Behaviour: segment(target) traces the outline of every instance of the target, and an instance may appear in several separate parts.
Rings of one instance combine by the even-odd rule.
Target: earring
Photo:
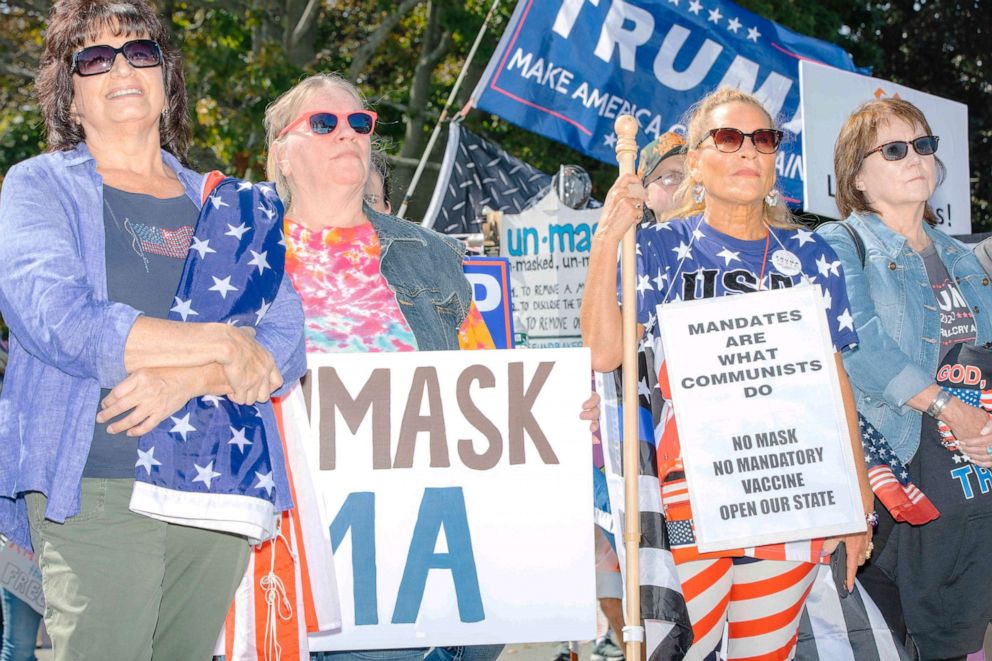
[[[169,111],[168,107],[167,107],[163,109],[161,116],[163,121],[169,120],[168,119],[169,115]]]
[[[692,198],[696,204],[700,204],[704,202],[705,196],[705,190],[701,183],[697,183],[692,187],[691,192]]]
[[[777,190],[773,189],[765,196],[764,200],[766,205],[770,207],[775,207],[779,202],[779,194]]]

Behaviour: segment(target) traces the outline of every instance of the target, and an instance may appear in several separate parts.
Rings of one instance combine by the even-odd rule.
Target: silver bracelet
[[[937,420],[940,414],[949,402],[952,396],[945,390],[941,389],[937,396],[936,396],[927,409],[926,413]]]

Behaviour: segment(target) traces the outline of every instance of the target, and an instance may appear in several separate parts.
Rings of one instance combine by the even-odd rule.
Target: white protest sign
[[[0,587],[4,588],[29,605],[39,614],[43,614],[45,605],[42,587],[42,578],[41,573],[32,553],[10,542],[7,541],[0,545]]]
[[[563,205],[552,190],[532,208],[519,215],[503,215],[500,227],[500,255],[509,258],[511,271],[511,287],[516,331],[528,334],[527,345],[531,347],[556,347],[581,346],[579,315],[592,237],[602,209],[575,210]]]
[[[591,434],[578,415],[590,389],[589,353],[584,348],[555,350],[333,354],[310,354],[307,382],[311,438],[305,444],[309,468],[334,553],[343,624],[341,633],[310,635],[312,650],[365,649],[589,639],[596,634],[592,513]]]
[[[803,122],[802,143],[805,166],[804,189],[804,210],[820,215],[836,218],[839,213],[835,204],[836,178],[833,168],[834,147],[840,131],[848,116],[860,105],[875,98],[896,97],[909,101],[922,111],[933,131],[940,139],[937,155],[946,167],[946,177],[929,201],[938,217],[938,226],[947,233],[954,235],[971,233],[968,133],[968,109],[966,105],[887,81],[837,69],[808,61],[801,61],[800,67],[801,110]]]
[[[694,521],[697,546],[705,552],[816,538],[865,530],[865,524],[851,447],[822,295],[818,286],[799,286],[792,288],[658,306],[658,314]]]

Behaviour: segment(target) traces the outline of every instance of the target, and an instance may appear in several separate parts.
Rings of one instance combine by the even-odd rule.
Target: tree
[[[357,82],[379,111],[382,143],[396,167],[394,198],[402,193],[492,0],[158,0],[157,5],[185,56],[194,127],[193,163],[202,169],[215,168],[257,180],[264,176],[264,137],[261,121],[267,104],[303,76],[318,71],[340,71]],[[969,104],[971,126],[970,140],[973,225],[976,230],[992,230],[992,153],[992,115],[986,47],[989,25],[976,0],[739,0],[742,6],[802,33],[837,43],[852,53],[858,66],[869,67],[874,75]],[[31,83],[40,53],[42,31],[49,4],[46,0],[0,0],[0,171],[42,149],[41,119],[31,93]],[[590,160],[561,145],[539,138],[498,118],[473,111],[465,124],[549,173],[565,162],[580,164],[588,170],[601,197],[615,176],[615,167]],[[480,76],[513,9],[513,0],[503,0],[455,104],[460,107]],[[426,177],[410,210],[412,218],[423,212],[433,185]],[[432,155],[435,170],[443,152],[443,139]]]

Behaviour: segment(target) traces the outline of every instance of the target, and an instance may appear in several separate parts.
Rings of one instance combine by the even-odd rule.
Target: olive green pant
[[[46,606],[44,618],[56,661],[208,661],[236,590],[246,570],[250,546],[243,537],[165,523],[129,512],[128,506],[134,481],[130,479],[87,479],[82,480],[81,513],[61,524],[44,519],[46,497],[35,492],[27,495],[32,541],[42,573]]]

